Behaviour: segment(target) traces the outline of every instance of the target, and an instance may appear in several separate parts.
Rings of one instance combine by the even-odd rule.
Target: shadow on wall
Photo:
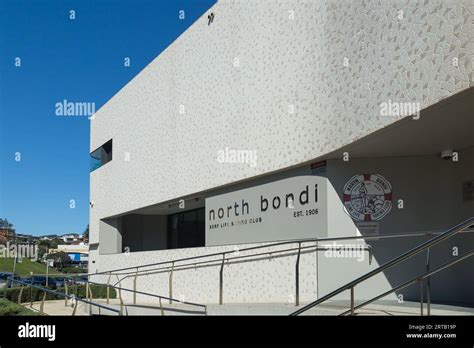
[[[436,303],[474,307],[474,284],[472,280],[474,276],[474,259],[470,258],[432,276],[430,280],[431,292],[431,302]],[[429,268],[433,269],[446,262],[453,261],[456,257],[474,249],[474,234],[470,232],[463,232],[451,238],[430,248],[430,257]],[[419,237],[369,241],[368,244],[372,246],[374,257],[379,264],[383,264],[428,240],[432,237]],[[386,271],[385,275],[393,288],[427,271],[427,250]],[[402,295],[404,300],[411,301],[420,301],[420,284],[417,282],[400,291],[396,295]],[[426,302],[426,280],[424,286],[424,299]]]
[[[352,227],[346,223],[346,228],[358,228],[359,233],[364,236],[391,234],[403,234],[421,232],[442,232],[473,216],[474,212],[474,201],[464,199],[463,189],[472,179],[474,165],[473,148],[460,153],[465,162],[458,164],[448,163],[437,156],[421,156],[390,158],[374,158],[352,159],[350,166],[338,160],[328,160],[328,175],[333,188],[337,190],[338,202],[333,204],[332,211],[337,212],[339,219],[347,219],[348,215],[342,217],[341,210],[355,210],[351,217]],[[463,305],[474,307],[474,258],[469,258],[431,277],[431,302],[440,304]],[[372,247],[375,264],[381,265],[435,236],[415,236],[384,239],[369,239],[366,243]],[[431,248],[429,268],[432,269],[474,249],[474,232],[463,232]],[[385,277],[392,288],[425,272],[427,268],[427,252],[425,251],[384,272]],[[385,214],[372,207],[365,207],[361,202],[360,183],[354,182],[354,177],[359,177],[359,181],[366,181],[368,196],[379,194],[380,200],[390,198],[392,204],[390,210]],[[415,283],[396,294],[405,301],[420,301],[420,284]],[[377,192],[376,183],[370,182],[375,177],[365,173],[379,173],[391,186],[390,196],[383,192]],[[372,216],[383,215],[380,219],[356,221],[362,211],[362,218],[371,208]],[[342,269],[338,273],[347,278],[354,279],[358,277]],[[373,283],[379,294],[383,293],[383,286]],[[324,274],[327,270],[319,268],[320,272]],[[423,295],[426,302],[426,287]],[[381,210],[384,204],[379,204]],[[329,289],[319,294],[327,293]],[[372,231],[366,227],[372,227]],[[327,265],[331,268],[328,260]]]

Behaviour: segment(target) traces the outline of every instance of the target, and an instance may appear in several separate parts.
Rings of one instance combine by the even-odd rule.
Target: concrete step
[[[230,304],[207,304],[207,314],[202,308],[180,303],[162,303],[162,308],[158,302],[134,303],[124,303],[124,315],[168,316],[183,315],[204,315],[217,316],[240,315],[275,315],[286,316],[305,305],[297,306],[293,304],[267,303],[244,304],[240,303]],[[356,311],[356,315],[361,316],[369,315],[386,316],[420,316],[420,304],[416,302],[409,302],[399,303],[392,301],[379,301]],[[325,316],[324,315],[336,316],[349,309],[349,301],[329,301],[307,311],[303,315]],[[474,315],[474,308],[435,304],[431,304],[431,315]],[[44,313],[48,315],[72,315],[73,308],[70,303],[66,307],[63,299],[44,302]],[[106,315],[117,316],[117,313],[79,302],[76,315]],[[98,299],[93,302],[112,308],[120,310],[120,303],[118,299],[111,299],[108,305],[104,299]],[[41,302],[37,301],[31,308],[29,302],[22,305],[39,312]],[[424,305],[424,316],[428,312]]]
[[[288,315],[306,304],[297,307],[293,304],[269,303],[253,303],[249,304],[235,303],[221,305],[217,304],[207,304],[207,315],[225,316],[230,315]],[[205,315],[202,309],[193,306],[177,303],[169,304],[163,302],[163,312],[156,302],[147,302],[134,305],[129,303],[124,303],[124,315]],[[369,305],[356,311],[356,315],[397,315],[420,316],[420,304],[416,302],[409,302],[399,303],[395,301],[381,301]],[[350,305],[348,301],[329,301],[323,305],[320,305],[307,311],[304,315],[329,315],[333,316],[338,315],[348,310]],[[431,304],[431,315],[474,315],[474,308],[435,304]],[[115,299],[110,301],[110,307],[119,308],[119,301]],[[427,312],[425,303],[424,310],[424,316]]]

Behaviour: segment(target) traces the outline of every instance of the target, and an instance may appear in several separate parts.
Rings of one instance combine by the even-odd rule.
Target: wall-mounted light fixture
[[[212,12],[208,15],[207,19],[208,17],[208,25],[210,25],[213,21],[215,16],[213,12]]]

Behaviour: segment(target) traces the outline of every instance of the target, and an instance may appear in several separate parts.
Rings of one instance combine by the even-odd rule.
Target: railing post
[[[117,279],[119,284],[118,291],[120,303],[120,311],[119,315],[123,315],[123,301],[121,289],[122,289],[121,284],[121,280],[120,280],[118,275],[116,274]]]
[[[296,306],[299,306],[299,268],[301,249],[301,242],[299,242],[298,245],[298,251],[296,263],[295,268],[296,268],[295,271],[295,302]]]
[[[421,316],[425,315],[423,313],[423,301],[424,303],[423,294],[423,280],[421,279],[419,280],[420,284],[420,304]]]
[[[109,304],[110,296],[110,284],[111,276],[112,276],[110,272],[109,277],[107,283],[107,289],[106,287],[107,295],[107,304]]]
[[[73,282],[74,289],[73,290],[75,296],[77,297],[78,293],[76,292],[78,292],[77,281],[77,276],[75,273],[74,277]]]
[[[225,255],[223,252],[222,256],[223,256],[221,265],[220,269],[219,282],[219,304],[222,305],[223,303],[223,271],[225,259]]]
[[[162,299],[163,298],[159,297],[159,301],[161,313],[162,316],[164,316],[164,312],[162,304]]]
[[[30,289],[30,308],[33,308],[33,298],[32,293],[33,277],[33,273],[31,274]]]
[[[20,291],[18,297],[18,304],[21,304],[21,300],[24,287],[23,284],[22,284],[20,288]]]
[[[79,301],[75,300],[73,301],[74,303],[74,308],[72,314],[72,316],[75,316],[78,304]]]
[[[134,279],[133,286],[134,293],[133,291],[133,304],[136,305],[136,290],[137,284],[138,270],[138,266],[136,272]]]
[[[354,287],[353,285],[350,289],[351,303],[351,314],[352,316],[355,315],[354,302]]]
[[[33,301],[32,292],[33,278],[33,274],[35,273],[31,272],[30,271],[31,276],[30,285],[30,308],[33,308]]]
[[[426,280],[426,292],[427,310],[427,315],[430,316],[430,304],[431,300],[430,291],[430,276],[428,276]],[[428,248],[427,251],[427,256],[426,271],[429,272],[430,268],[430,248]]]
[[[65,299],[65,305],[67,308],[68,304],[68,289],[67,280],[68,279],[64,278],[64,282],[65,296],[66,294]]]
[[[40,314],[44,314],[44,304],[46,297],[46,291],[44,291],[44,293],[40,306]]]
[[[172,290],[172,279],[174,268],[174,262],[172,262],[172,265],[169,277],[169,304],[172,304],[173,291]]]
[[[120,310],[119,315],[122,316],[123,316],[124,305],[123,302],[121,294],[120,295]],[[119,292],[121,291],[120,289]]]
[[[91,291],[89,282],[87,280],[86,287],[86,299],[90,302],[91,298],[90,294],[90,290]],[[91,316],[92,312],[92,307],[91,303],[89,303],[89,313]]]

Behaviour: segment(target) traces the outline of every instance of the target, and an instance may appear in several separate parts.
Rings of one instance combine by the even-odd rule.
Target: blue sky
[[[59,117],[55,115],[55,103],[65,100],[76,102],[94,102],[97,110],[105,103],[217,1],[213,0],[170,0],[166,1],[132,0],[28,0],[0,0],[0,216],[13,223],[18,233],[39,235],[48,234],[82,233],[89,221],[89,120],[85,117]],[[124,57],[130,57],[131,67],[124,67]],[[179,10],[185,10],[185,20],[179,18]],[[21,59],[21,67],[14,66],[17,56]],[[76,19],[70,20],[70,10],[74,10]],[[75,201],[75,208],[70,208],[71,199]]]

